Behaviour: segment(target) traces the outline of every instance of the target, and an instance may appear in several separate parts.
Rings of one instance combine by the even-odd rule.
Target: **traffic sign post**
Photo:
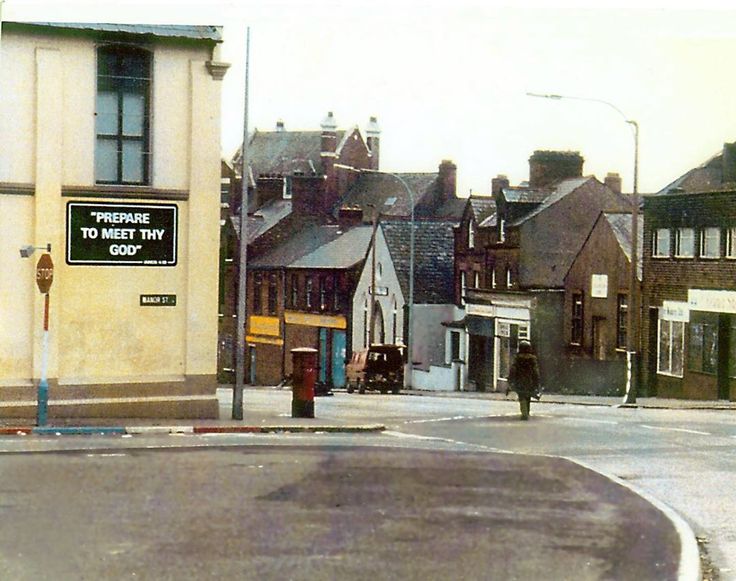
[[[37,393],[37,426],[45,426],[47,422],[48,408],[48,393],[49,389],[47,377],[48,359],[49,310],[50,304],[49,290],[53,282],[53,272],[54,266],[50,254],[46,253],[39,258],[36,269],[36,282],[40,292],[44,295],[44,318],[41,375]]]

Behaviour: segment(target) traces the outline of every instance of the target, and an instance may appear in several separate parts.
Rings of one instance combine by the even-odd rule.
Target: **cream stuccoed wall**
[[[55,269],[51,298],[49,382],[67,385],[161,382],[214,379],[216,371],[219,226],[220,82],[211,77],[204,63],[212,58],[210,47],[153,43],[152,142],[152,186],[144,197],[135,197],[136,188],[127,188],[125,200],[109,197],[109,190],[100,187],[94,198],[74,198],[74,188],[94,189],[96,45],[90,38],[33,35],[3,30],[0,67],[0,239],[0,385],[28,385],[40,377],[43,315],[43,298],[36,288],[34,274],[39,251],[30,259],[21,259],[17,250],[22,244],[51,245]],[[177,204],[178,208],[178,263],[174,267],[72,266],[65,264],[66,206],[69,201]],[[141,294],[176,294],[176,307],[140,307]],[[177,191],[177,199],[158,198],[157,190]]]

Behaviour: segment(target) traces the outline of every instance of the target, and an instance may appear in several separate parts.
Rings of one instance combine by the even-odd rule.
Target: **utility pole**
[[[249,174],[248,143],[249,93],[249,67],[250,27],[246,28],[246,50],[244,96],[244,109],[243,140],[241,162],[241,192],[238,279],[238,302],[237,306],[236,377],[233,393],[232,412],[232,419],[243,420],[243,398],[245,367],[245,352],[246,348],[245,333],[247,322],[246,295],[247,289],[247,230]]]

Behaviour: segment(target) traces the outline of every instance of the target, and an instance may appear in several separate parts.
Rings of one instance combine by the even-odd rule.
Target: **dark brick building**
[[[530,183],[511,188],[508,180],[502,175],[492,181],[492,195],[496,210],[477,224],[476,211],[467,211],[456,233],[456,254],[455,283],[458,304],[465,306],[464,324],[468,341],[467,350],[468,375],[471,385],[480,390],[506,390],[509,366],[521,339],[530,339],[539,357],[541,371],[547,388],[565,390],[565,369],[566,347],[563,333],[564,277],[601,211],[620,211],[630,208],[627,198],[595,178],[582,176],[583,158],[576,152],[536,151],[530,158]]]
[[[695,399],[736,399],[736,144],[725,144],[721,152],[700,166],[689,171],[657,194],[646,198],[644,204],[644,270],[642,344],[645,389],[656,396]]]
[[[632,213],[601,213],[564,279],[565,295],[564,333],[568,354],[565,382],[568,388],[596,395],[623,395],[625,390],[627,367],[626,357],[631,267],[632,231]],[[642,240],[639,236],[637,280],[641,281]],[[638,232],[642,231],[643,220],[640,215]]]

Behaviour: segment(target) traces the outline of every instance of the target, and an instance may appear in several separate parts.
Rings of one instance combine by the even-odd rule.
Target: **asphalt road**
[[[217,446],[218,438],[210,438],[210,446],[166,448],[159,437],[124,443],[118,437],[108,449],[84,450],[85,442],[101,444],[111,438],[77,439],[77,451],[2,455],[2,519],[0,523],[0,577],[13,580],[144,579],[289,579],[318,581],[340,579],[497,579],[522,580],[677,579],[679,539],[669,519],[638,495],[570,462],[535,456],[375,447],[288,446],[283,435],[280,446],[261,446],[259,438],[241,438],[237,445]],[[189,435],[190,444],[202,439]]]

